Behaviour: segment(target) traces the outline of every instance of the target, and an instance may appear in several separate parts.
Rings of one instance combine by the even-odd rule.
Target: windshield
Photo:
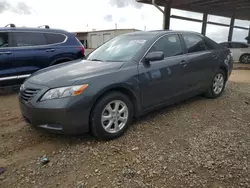
[[[112,39],[94,51],[89,55],[87,59],[89,60],[96,61],[126,61],[131,60],[142,47],[144,45],[148,38],[144,36],[133,36],[123,35],[125,36],[120,36],[113,39]]]

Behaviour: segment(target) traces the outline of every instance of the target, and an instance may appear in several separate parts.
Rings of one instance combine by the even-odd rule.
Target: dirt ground
[[[130,188],[151,187],[157,188],[174,187],[178,188],[197,187],[221,188],[232,187],[250,187],[250,71],[235,70],[228,84],[224,94],[218,99],[212,100],[199,96],[182,103],[171,106],[146,115],[135,122],[124,136],[116,140],[108,142],[99,142],[89,136],[62,136],[34,130],[25,124],[21,119],[16,94],[0,95],[0,167],[4,167],[6,171],[0,175],[0,188],[52,188],[56,187],[69,188],[86,188],[90,187],[103,188]],[[41,165],[40,157],[46,155],[50,161],[47,165]]]

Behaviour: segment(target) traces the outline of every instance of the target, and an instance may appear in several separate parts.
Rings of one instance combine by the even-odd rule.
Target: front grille
[[[41,89],[36,89],[26,88],[25,90],[21,92],[21,96],[22,100],[27,101],[31,100],[40,90]]]

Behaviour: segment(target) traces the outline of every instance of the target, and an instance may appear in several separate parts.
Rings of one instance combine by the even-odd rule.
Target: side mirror
[[[145,60],[146,63],[150,63],[152,61],[159,61],[164,59],[164,53],[161,51],[157,51],[155,52],[151,52],[146,55]]]

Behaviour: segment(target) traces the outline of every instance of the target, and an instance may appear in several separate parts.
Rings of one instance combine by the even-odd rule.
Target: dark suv
[[[28,77],[33,73],[40,69],[57,64],[77,59],[84,57],[84,48],[83,46],[76,37],[75,34],[60,30],[51,29],[47,26],[44,28],[18,28],[11,24],[10,27],[0,28],[0,87],[3,86],[16,84],[20,84]]]

